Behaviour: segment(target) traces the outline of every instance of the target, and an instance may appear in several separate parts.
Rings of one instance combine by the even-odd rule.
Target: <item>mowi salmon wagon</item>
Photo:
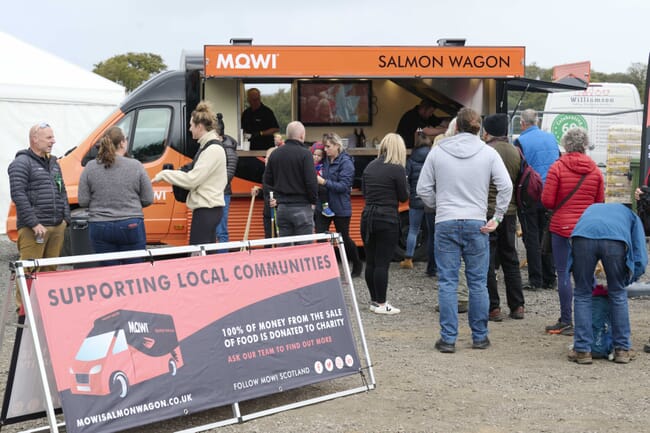
[[[60,160],[72,208],[77,206],[77,185],[84,163],[92,158],[93,146],[110,126],[119,125],[127,135],[130,154],[141,161],[151,178],[167,164],[178,167],[189,161],[197,150],[197,143],[188,131],[189,116],[200,100],[210,100],[216,111],[222,113],[226,135],[239,138],[246,89],[269,84],[287,87],[291,106],[290,120],[302,120],[307,126],[307,142],[320,140],[324,132],[334,132],[343,137],[351,136],[354,128],[363,127],[368,147],[348,149],[355,160],[356,173],[352,195],[353,212],[350,232],[360,247],[359,221],[364,202],[360,189],[361,172],[376,155],[375,145],[387,132],[394,132],[402,115],[425,97],[438,105],[437,117],[453,117],[462,106],[469,106],[484,115],[507,111],[507,90],[550,91],[555,88],[573,89],[573,87],[524,79],[525,47],[490,47],[449,45],[457,40],[441,40],[442,45],[424,46],[256,46],[232,41],[233,45],[207,45],[199,55],[182,54],[181,70],[163,72],[143,84],[126,98],[119,108],[83,141]],[[156,183],[154,204],[144,210],[148,244],[184,245],[188,240],[191,215],[184,203],[174,201],[170,184]],[[367,107],[367,114],[352,113],[342,121],[327,123],[310,121],[302,108],[308,102],[305,93],[311,84],[352,85],[366,90],[354,97]],[[239,164],[232,186],[233,193],[229,218],[230,240],[242,240],[251,200],[250,189],[261,182],[264,167],[263,152],[239,150]],[[255,205],[249,239],[263,238],[262,204]],[[16,239],[15,210],[12,205],[7,224],[7,233],[11,239]],[[401,229],[403,234],[400,251],[404,248],[408,222],[407,204],[403,204]],[[426,245],[419,242],[416,258],[424,256]]]
[[[164,374],[175,376],[179,368],[184,366],[172,315],[125,310],[117,310],[95,320],[93,327],[82,342],[69,370],[73,378],[70,390],[73,394],[98,395],[116,395],[122,398],[126,397],[129,391],[129,387]]]

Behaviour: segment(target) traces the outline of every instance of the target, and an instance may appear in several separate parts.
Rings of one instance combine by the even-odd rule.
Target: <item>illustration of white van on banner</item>
[[[592,149],[587,152],[601,168],[606,167],[608,143],[608,133],[611,126],[620,125],[641,125],[643,107],[641,103],[638,91],[634,85],[625,83],[591,83],[586,90],[550,93],[547,97],[543,115],[541,129],[553,133],[559,143],[563,134],[572,127],[584,127],[588,132]]]

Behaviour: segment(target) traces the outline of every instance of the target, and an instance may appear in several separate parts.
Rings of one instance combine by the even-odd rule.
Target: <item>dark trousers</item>
[[[428,230],[427,249],[427,267],[426,271],[427,275],[431,276],[435,276],[437,272],[436,264],[435,259],[435,213],[430,213],[425,210],[425,219],[427,226]]]
[[[523,239],[526,250],[528,273],[528,283],[533,286],[539,288],[554,285],[556,279],[555,274],[555,268],[552,254],[542,254],[541,249],[541,240],[545,229],[547,220],[546,209],[539,205],[533,209],[519,210],[519,219],[522,227],[523,235]]]
[[[190,232],[190,245],[196,245],[212,243],[216,243],[216,229],[222,217],[223,209],[222,207],[216,207],[212,208],[198,208],[193,210],[192,215],[192,222]]]
[[[328,231],[331,224],[333,221],[336,232],[340,233],[343,239],[345,251],[348,258],[353,264],[354,267],[361,271],[359,267],[361,264],[358,253],[357,246],[351,238],[349,232],[350,221],[351,217],[337,216],[330,218],[323,216],[320,212],[316,211],[314,214],[315,224],[315,229],[316,233],[323,233]]]
[[[362,218],[361,229],[361,235],[364,240],[364,244],[366,259],[365,280],[369,290],[370,296],[372,301],[382,304],[386,302],[386,298],[389,266],[396,246],[398,242],[399,236],[398,226],[397,222],[391,223],[384,221],[367,221]]]
[[[490,259],[488,271],[487,281],[490,303],[489,309],[491,310],[500,307],[500,300],[497,288],[496,269],[498,262],[503,272],[505,283],[507,304],[511,311],[519,307],[524,305],[524,300],[518,255],[515,244],[516,230],[516,215],[505,215],[502,222],[498,226],[496,230],[490,234]]]

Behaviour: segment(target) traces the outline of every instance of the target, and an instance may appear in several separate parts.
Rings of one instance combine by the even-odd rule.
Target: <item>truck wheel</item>
[[[394,252],[393,261],[401,261],[405,256],[409,225],[409,218],[408,211],[404,211],[400,213],[399,233],[400,233],[397,247]],[[425,221],[423,219],[416,242],[416,245],[413,257],[414,261],[427,261],[427,249],[428,229]]]
[[[169,362],[169,371],[171,376],[175,376],[177,373],[177,367],[176,363],[174,359],[170,359]]]
[[[111,377],[110,386],[111,394],[124,398],[128,393],[129,384],[126,376],[123,372],[119,371],[114,373]]]

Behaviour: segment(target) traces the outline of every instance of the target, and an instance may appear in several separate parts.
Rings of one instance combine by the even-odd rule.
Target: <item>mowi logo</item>
[[[236,55],[230,54],[218,54],[215,67],[218,69],[277,69],[277,59],[280,54],[263,54],[241,53]]]

